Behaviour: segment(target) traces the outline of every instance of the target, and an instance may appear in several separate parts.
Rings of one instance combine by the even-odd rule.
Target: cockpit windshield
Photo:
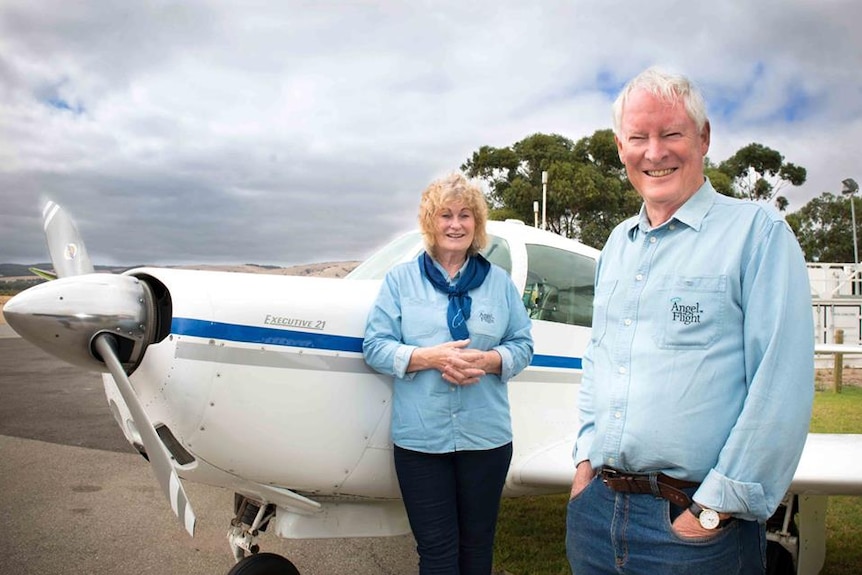
[[[369,258],[360,264],[346,276],[346,279],[383,279],[388,270],[398,264],[417,257],[424,247],[421,234],[417,231],[402,236],[394,240],[375,253]]]
[[[351,273],[347,275],[345,279],[383,279],[386,273],[395,265],[416,258],[425,247],[420,232],[413,232],[400,237],[394,240],[354,269]],[[510,273],[512,268],[511,254],[507,243],[504,239],[488,234],[488,244],[482,253],[488,260]]]

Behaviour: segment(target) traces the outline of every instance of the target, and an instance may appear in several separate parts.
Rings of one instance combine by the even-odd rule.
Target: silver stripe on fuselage
[[[333,355],[332,352],[320,353],[308,349],[284,351],[279,351],[269,348],[250,348],[179,340],[176,347],[176,357],[180,359],[256,367],[261,367],[378,375],[385,377],[372,369],[367,365],[361,355]],[[581,375],[575,370],[528,367],[511,381],[520,382],[553,383],[578,383]]]

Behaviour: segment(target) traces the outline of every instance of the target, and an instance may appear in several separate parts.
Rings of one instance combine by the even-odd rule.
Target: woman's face
[[[472,210],[459,201],[453,201],[443,206],[435,217],[435,226],[436,254],[438,258],[448,255],[465,256],[473,242],[476,222]]]

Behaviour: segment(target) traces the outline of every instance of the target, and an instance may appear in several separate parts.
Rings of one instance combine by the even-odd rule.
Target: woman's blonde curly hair
[[[484,195],[479,185],[469,180],[462,173],[454,173],[434,181],[423,191],[420,202],[418,220],[427,251],[436,258],[436,217],[445,206],[455,201],[459,201],[472,211],[475,222],[475,228],[473,241],[467,252],[468,257],[479,253],[487,243],[486,223],[488,218],[488,206]]]

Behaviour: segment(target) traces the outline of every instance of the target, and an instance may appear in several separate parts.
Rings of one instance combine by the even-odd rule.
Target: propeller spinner
[[[110,373],[129,409],[156,477],[174,512],[190,535],[194,534],[195,516],[172,462],[172,457],[159,438],[128,377],[141,360],[148,344],[155,341],[159,319],[153,304],[154,298],[147,283],[131,276],[95,273],[84,245],[73,222],[57,204],[49,202],[43,211],[44,227],[53,265],[59,279],[35,286],[10,299],[4,308],[5,321],[23,338],[62,360],[89,370]]]

